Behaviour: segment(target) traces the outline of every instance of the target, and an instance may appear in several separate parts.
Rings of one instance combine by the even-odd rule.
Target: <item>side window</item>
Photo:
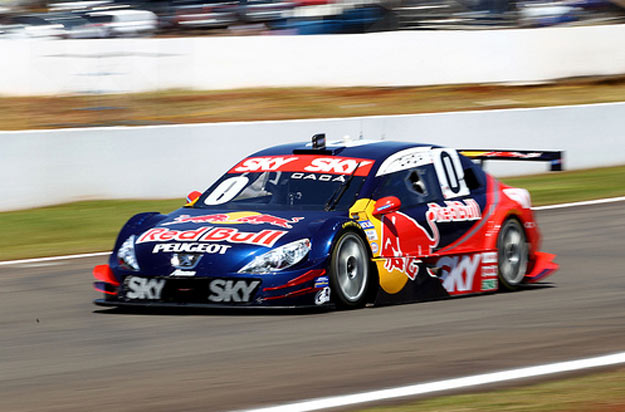
[[[434,168],[430,165],[400,171],[383,176],[380,185],[374,194],[374,198],[377,199],[387,196],[396,196],[402,202],[402,207],[408,207],[428,202],[434,200],[441,195],[437,187]]]
[[[467,186],[472,193],[481,192],[485,191],[486,181],[486,176],[482,169],[476,164],[471,160],[463,156],[460,156],[462,164],[464,171],[464,176]]]

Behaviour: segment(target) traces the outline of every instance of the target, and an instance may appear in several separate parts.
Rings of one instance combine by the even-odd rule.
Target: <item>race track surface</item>
[[[187,313],[125,314],[92,306],[91,300],[99,296],[91,287],[91,267],[106,261],[105,257],[0,267],[0,411],[203,411],[226,410],[402,385],[617,352],[625,350],[625,272],[625,202],[536,212],[544,237],[543,251],[556,252],[562,269],[541,285],[517,292],[354,311],[299,314],[191,312]]]

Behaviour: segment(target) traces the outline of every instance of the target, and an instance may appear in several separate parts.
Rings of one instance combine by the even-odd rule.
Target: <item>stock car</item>
[[[310,143],[280,145],[257,152],[234,165],[205,192],[191,192],[185,206],[169,214],[142,213],[132,217],[120,231],[108,264],[94,267],[95,289],[104,295],[93,303],[104,306],[280,308],[322,306],[344,308],[392,304],[515,289],[523,284],[537,282],[558,269],[553,255],[539,251],[540,235],[532,212],[529,193],[524,189],[509,187],[483,171],[478,161],[488,159],[549,160],[554,170],[560,167],[560,152],[458,150],[434,145],[399,142],[357,140],[326,144],[324,134],[317,134]]]

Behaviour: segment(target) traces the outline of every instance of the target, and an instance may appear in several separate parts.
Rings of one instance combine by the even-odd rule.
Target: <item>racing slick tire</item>
[[[370,263],[368,249],[364,241],[360,235],[352,230],[348,230],[339,235],[331,254],[329,273],[329,279],[333,299],[337,307],[345,309],[356,308],[362,307],[366,304],[369,297],[369,291],[374,275]]]
[[[498,257],[498,274],[500,290],[515,290],[521,284],[526,273],[528,262],[528,246],[523,228],[517,219],[511,218],[504,222],[498,235],[497,243]]]

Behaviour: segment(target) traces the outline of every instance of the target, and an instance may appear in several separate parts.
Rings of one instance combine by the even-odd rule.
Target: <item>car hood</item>
[[[348,219],[346,212],[302,211],[279,211],[266,212],[244,211],[219,211],[203,209],[184,208],[163,216],[161,220],[136,234],[135,250],[140,269],[143,274],[151,276],[169,276],[174,274],[196,276],[207,276],[233,274],[256,257],[265,253],[272,249],[296,240],[307,238],[311,240],[313,247],[307,259],[314,260],[327,257],[331,239],[336,227]]]

